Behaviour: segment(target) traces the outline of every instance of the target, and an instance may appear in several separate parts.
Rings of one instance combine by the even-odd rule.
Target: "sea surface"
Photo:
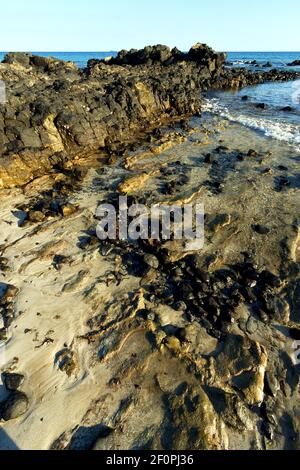
[[[248,87],[238,91],[208,92],[206,96],[205,110],[209,113],[218,115],[232,122],[238,123],[270,138],[282,141],[300,151],[300,79],[292,82],[276,83],[269,83]],[[290,67],[286,65],[300,58],[300,53],[294,52],[265,52],[254,53],[232,52],[228,54],[228,67],[239,67],[248,68],[253,71],[270,70],[270,67],[264,66],[271,63],[273,68],[300,71],[300,67]],[[256,106],[262,104],[266,105],[264,109]],[[256,60],[256,65],[248,63]],[[283,110],[289,106],[289,110]]]
[[[287,67],[292,70],[300,70],[300,67],[289,67],[288,65],[296,60],[300,60],[300,52],[228,52],[228,58],[227,60],[230,65],[241,67],[244,67],[252,69],[257,69],[259,70],[263,68],[267,70],[270,68],[268,67],[264,67],[268,64],[272,64],[272,68],[282,69]],[[255,64],[248,63],[255,61]]]
[[[78,67],[83,68],[87,65],[88,60],[96,58],[97,59],[104,59],[104,58],[117,55],[117,52],[113,51],[106,52],[35,52],[32,54],[47,57],[54,57],[61,60],[74,62]],[[0,63],[4,58],[6,52],[0,52]]]
[[[300,80],[286,83],[271,83],[245,88],[237,92],[211,92],[206,95],[205,111],[211,114],[218,115],[228,120],[245,126],[272,139],[283,141],[300,151]],[[255,71],[268,70],[272,68],[300,71],[300,66],[292,67],[287,65],[296,60],[300,60],[300,52],[228,52],[227,67],[240,67]],[[111,56],[117,56],[115,51],[107,52],[34,52],[34,54],[44,56],[52,56],[65,61],[73,61],[77,66],[82,68],[86,66],[88,60],[94,58],[102,59]],[[265,109],[257,108],[256,104],[265,103]],[[0,61],[4,59],[5,52],[0,52]],[[291,111],[282,111],[289,106]],[[248,100],[243,100],[243,96],[247,96]]]

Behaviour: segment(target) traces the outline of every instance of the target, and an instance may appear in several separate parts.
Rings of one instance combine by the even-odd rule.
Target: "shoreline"
[[[182,53],[176,49],[171,50],[162,45],[131,53],[121,52],[118,57],[109,61],[90,60],[86,69],[82,72],[73,64],[57,60],[18,53],[7,54],[6,63],[0,64],[0,78],[6,83],[9,113],[1,104],[2,124],[0,128],[1,159],[0,172],[0,188],[6,188],[22,185],[58,166],[72,165],[72,161],[80,155],[113,149],[129,138],[134,139],[136,134],[145,131],[151,126],[159,126],[163,121],[184,118],[200,113],[202,103],[201,92],[211,88],[234,89],[267,81],[293,80],[299,77],[300,73],[274,70],[261,73],[242,70],[229,70],[224,68],[225,55],[216,53],[206,45],[196,45],[187,53]],[[10,118],[10,112],[14,114],[13,123]]]

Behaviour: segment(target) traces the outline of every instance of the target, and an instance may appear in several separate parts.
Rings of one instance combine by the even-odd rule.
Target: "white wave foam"
[[[257,117],[253,117],[242,114],[235,115],[229,111],[227,107],[221,104],[219,100],[214,98],[210,100],[205,100],[203,110],[210,113],[218,115],[231,121],[239,123],[249,128],[263,132],[265,136],[286,142],[296,148],[296,150],[300,151],[300,126],[270,120]]]

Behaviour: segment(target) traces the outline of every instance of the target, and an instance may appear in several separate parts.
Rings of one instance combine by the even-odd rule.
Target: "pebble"
[[[45,214],[43,212],[39,211],[30,210],[28,214],[28,220],[35,223],[44,221],[45,217]]]
[[[18,288],[12,285],[6,284],[1,284],[0,291],[0,304],[4,305],[3,304],[11,301],[16,296],[18,292]]]
[[[174,304],[173,305],[173,309],[177,311],[185,311],[187,310],[187,306],[185,302],[181,301],[179,301]]]
[[[247,330],[247,321],[243,318],[238,321],[238,325],[242,332],[243,331],[245,334]]]
[[[207,164],[213,163],[212,162],[212,155],[209,153],[205,155],[204,163],[205,162]]]
[[[3,378],[4,384],[7,390],[12,391],[17,391],[23,383],[24,381],[24,376],[20,374],[14,373],[10,373],[6,372],[3,374]]]
[[[154,269],[158,269],[159,265],[159,261],[155,255],[149,254],[145,254],[143,260],[144,258],[144,262],[149,266]]]
[[[0,412],[1,418],[5,421],[9,421],[17,418],[25,414],[29,407],[29,401],[27,396],[22,392],[17,391],[10,394],[8,398],[2,403],[1,408],[1,414]]]
[[[256,225],[252,225],[252,230],[261,235],[268,235],[266,234],[270,233],[270,229],[268,229],[268,228],[264,226],[259,224],[254,224]]]
[[[257,105],[256,103],[256,108],[259,109],[265,109],[266,107],[265,103],[258,103]]]
[[[1,328],[0,331],[0,341],[5,341],[3,342],[7,341],[7,329],[5,328]]]
[[[75,213],[77,209],[74,205],[70,204],[69,204],[67,205],[66,205],[61,208],[63,216],[66,217],[67,217],[74,214]]]
[[[249,334],[253,334],[257,331],[258,327],[257,321],[254,318],[250,317],[247,323],[246,327],[247,331]]]

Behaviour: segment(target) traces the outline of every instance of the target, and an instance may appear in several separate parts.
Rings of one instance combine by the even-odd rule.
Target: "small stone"
[[[250,149],[247,154],[248,157],[257,157],[258,155],[258,154],[255,150],[251,149]]]
[[[212,157],[210,153],[206,154],[205,157],[204,161],[207,165],[208,164],[212,163]]]
[[[149,266],[154,269],[157,269],[159,266],[159,261],[156,256],[155,256],[151,254],[145,254],[143,260],[144,258],[144,262]]]
[[[14,373],[10,373],[6,372],[3,374],[3,378],[4,384],[7,390],[12,391],[17,391],[23,383],[24,381],[24,376],[20,374]]]
[[[247,321],[243,318],[242,318],[238,320],[238,325],[241,331],[243,331],[245,334],[247,331]]]
[[[13,298],[17,295],[18,291],[18,288],[14,286],[9,284],[5,284],[1,283],[0,290],[0,304],[2,304],[2,305],[13,300]]]
[[[248,334],[253,334],[257,331],[258,327],[257,321],[254,318],[250,317],[247,323],[247,326],[246,326]]]
[[[151,321],[155,321],[156,316],[155,312],[151,311],[147,311],[146,315],[146,319]]]
[[[269,323],[269,318],[267,314],[262,310],[260,310],[259,313],[260,318],[262,322],[266,324]]]
[[[258,224],[254,224],[253,226],[252,224],[252,230],[261,235],[268,235],[266,234],[270,233],[270,229],[262,225]]]
[[[62,206],[61,210],[64,217],[67,217],[72,215],[76,212],[77,208],[73,205],[72,204],[68,204],[64,206]]]
[[[67,257],[66,257],[62,255],[55,255],[53,258],[52,264],[55,269],[59,271],[61,269],[61,265],[67,261]]]
[[[45,217],[45,214],[43,212],[39,211],[30,210],[28,214],[28,220],[35,223],[44,221]]]
[[[173,309],[177,311],[185,311],[187,310],[187,306],[184,301],[179,301],[174,304],[173,305]]]
[[[1,405],[1,410],[0,415],[4,421],[7,421],[15,419],[23,415],[27,412],[29,405],[29,401],[27,396],[22,392],[16,391],[11,394]]]
[[[0,331],[0,341],[4,341],[3,342],[7,341],[7,332],[6,328],[1,328]]]
[[[167,335],[166,334],[163,330],[158,330],[160,331],[155,331],[154,334],[156,345],[159,347],[165,339]]]
[[[66,373],[69,378],[74,372],[76,368],[76,364],[74,359],[74,355],[72,351],[67,348],[57,353],[56,357],[56,361],[60,370]]]
[[[181,344],[179,339],[174,336],[170,337],[167,337],[164,341],[164,343],[171,351],[176,352],[180,351],[181,347]]]

